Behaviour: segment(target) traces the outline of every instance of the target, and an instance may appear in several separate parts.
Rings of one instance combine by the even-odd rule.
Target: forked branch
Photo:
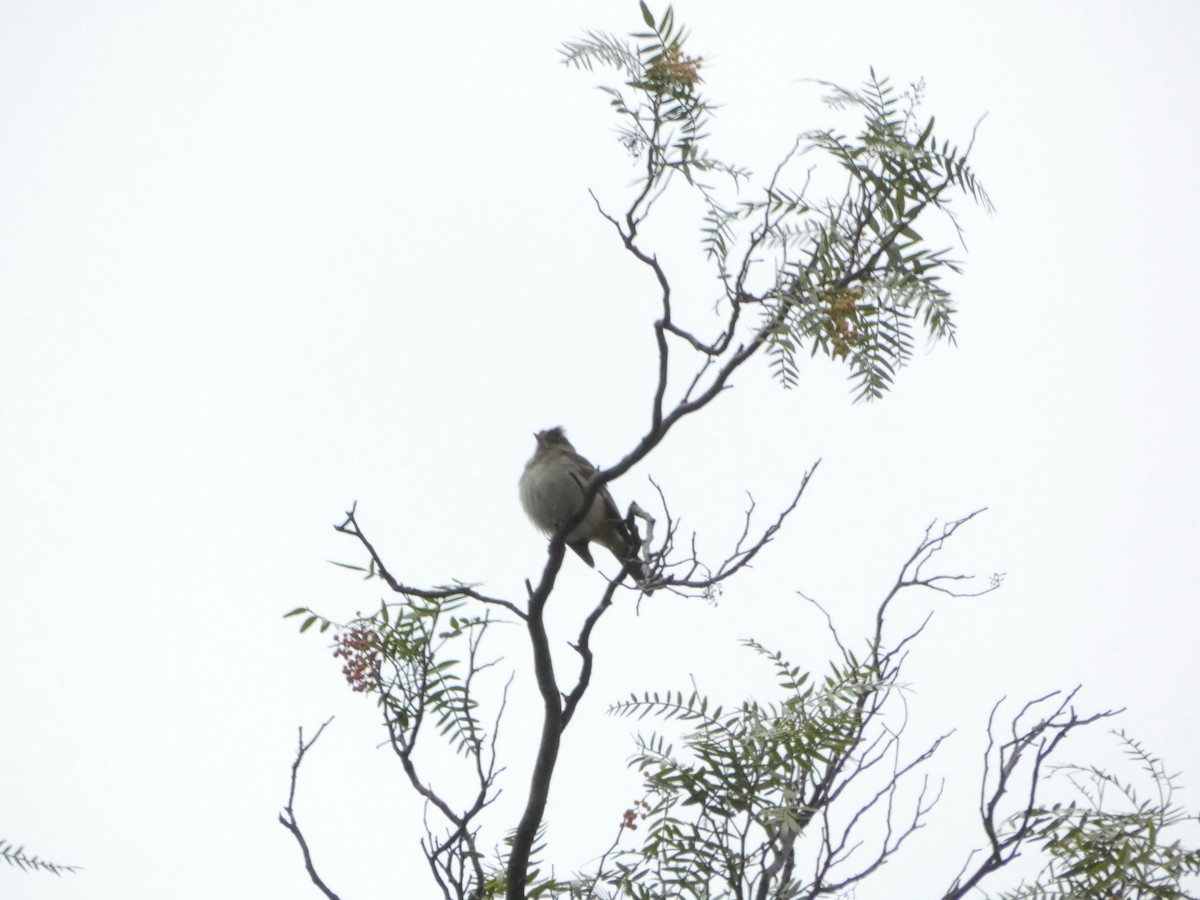
[[[321,878],[316,870],[307,841],[304,837],[295,815],[294,807],[299,768],[306,754],[319,738],[332,719],[332,716],[318,728],[316,733],[309,741],[305,742],[302,728],[299,729],[297,751],[292,765],[288,800],[277,821],[291,832],[301,849],[306,869],[311,880],[329,900],[340,900],[337,894],[333,892]]]
[[[977,853],[970,856],[944,896],[944,900],[957,900],[968,897],[983,880],[1014,860],[1035,832],[1040,815],[1038,797],[1044,766],[1065,739],[1079,729],[1118,715],[1122,710],[1109,710],[1089,715],[1078,715],[1073,704],[1078,691],[1077,687],[1064,695],[1056,691],[1025,703],[1011,721],[1008,739],[1000,742],[995,730],[995,720],[1003,699],[994,706],[988,722],[988,744],[985,753],[979,812],[987,843],[982,860],[971,870],[971,860]],[[1005,808],[1002,803],[1009,793],[1021,797],[1016,807]]]

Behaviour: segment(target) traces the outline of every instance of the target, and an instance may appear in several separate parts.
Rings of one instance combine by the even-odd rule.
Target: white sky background
[[[0,895],[29,898],[314,896],[292,838],[274,820],[286,794],[296,729],[338,715],[303,770],[297,809],[324,875],[344,897],[435,896],[415,846],[420,813],[367,703],[345,689],[324,637],[298,635],[283,611],[310,604],[339,619],[375,606],[382,591],[325,562],[362,558],[331,526],[351,502],[397,576],[417,585],[468,578],[515,600],[540,568],[545,542],[522,517],[515,486],[536,429],[562,423],[590,459],[607,466],[631,447],[649,418],[656,290],[592,207],[589,186],[616,209],[636,171],[615,141],[599,74],[565,71],[555,50],[589,26],[623,33],[640,27],[636,3],[536,3],[519,6],[385,3],[8,3],[0,39],[0,589],[6,626],[0,631],[0,836],[86,871],[61,879],[0,868]],[[755,365],[717,405],[678,428],[659,453],[613,486],[619,501],[651,499],[650,474],[715,557],[736,534],[749,490],[767,521],[816,458],[824,460],[792,524],[715,608],[655,594],[635,617],[628,597],[599,627],[594,687],[568,735],[549,816],[563,871],[602,850],[638,787],[626,766],[633,726],[602,711],[631,690],[685,688],[690,674],[722,702],[770,687],[770,673],[733,641],[755,635],[808,667],[824,666],[823,622],[794,592],[816,596],[855,638],[929,521],[991,507],[944,556],[946,571],[1007,572],[1004,590],[977,601],[911,595],[897,627],[937,612],[908,667],[914,739],[959,729],[932,771],[948,777],[947,799],[876,896],[927,896],[946,885],[980,835],[969,831],[990,705],[1082,684],[1081,710],[1129,707],[1119,723],[1184,774],[1185,803],[1200,807],[1200,723],[1195,656],[1200,530],[1200,363],[1195,349],[1200,132],[1194,107],[1200,72],[1200,4],[1177,3],[809,3],[680,3],[715,102],[712,150],[765,176],[800,130],[849,121],[823,109],[807,76],[858,85],[872,65],[900,86],[924,76],[940,134],[963,143],[984,112],[974,160],[998,214],[959,205],[970,249],[965,276],[950,283],[961,306],[959,346],[920,355],[881,404],[852,406],[843,371],[820,359],[803,365],[800,389],[785,394]],[[646,238],[675,279],[677,306],[698,329],[716,327],[690,204],[667,205]],[[522,796],[534,686],[518,676],[504,733],[512,767],[506,802]],[[564,640],[601,590],[600,578],[569,558],[551,616]],[[1098,730],[1062,758],[1085,761],[1111,747]],[[527,673],[523,642],[512,640],[507,660]]]

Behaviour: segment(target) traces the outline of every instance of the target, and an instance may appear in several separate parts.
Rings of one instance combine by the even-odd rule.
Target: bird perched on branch
[[[534,524],[545,533],[551,534],[581,508],[586,486],[598,469],[576,452],[560,426],[536,433],[536,452],[526,465],[519,484],[521,501],[525,511]],[[639,581],[646,582],[651,574],[638,556],[641,542],[636,527],[622,518],[606,485],[601,485],[587,513],[566,537],[566,544],[592,568],[594,563],[588,544],[595,542],[607,548],[621,564],[630,563],[630,570]]]

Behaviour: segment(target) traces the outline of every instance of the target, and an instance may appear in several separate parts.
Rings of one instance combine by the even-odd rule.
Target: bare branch
[[[299,768],[304,757],[333,719],[331,716],[318,729],[315,735],[306,743],[303,736],[303,728],[299,729],[297,753],[292,765],[288,801],[278,818],[279,822],[292,833],[301,849],[306,869],[312,881],[329,900],[340,900],[337,894],[332,891],[319,876],[314,866],[308,845],[298,824],[294,811],[294,802]]]
[[[1032,836],[1040,818],[1037,801],[1043,766],[1066,738],[1076,730],[1119,714],[1123,710],[1108,710],[1088,716],[1078,716],[1072,705],[1079,686],[1061,698],[1048,714],[1042,715],[1038,709],[1061,695],[1056,691],[1026,702],[1010,722],[1011,739],[998,745],[994,730],[995,718],[1004,698],[994,706],[988,722],[988,743],[984,756],[984,772],[981,784],[980,817],[988,843],[984,858],[968,876],[967,870],[976,852],[972,853],[944,896],[944,900],[964,898],[985,879],[1017,858],[1028,839]],[[1000,807],[1004,796],[1015,789],[1024,795],[1023,805],[1007,816],[1002,813]],[[1040,717],[1031,723],[1024,721],[1030,715]]]
[[[959,519],[946,523],[939,534],[933,535],[936,520],[926,527],[924,538],[903,565],[895,582],[877,611],[875,638],[876,647],[881,644],[884,618],[890,604],[900,592],[908,588],[921,587],[939,591],[957,597],[978,597],[998,589],[1003,579],[1003,574],[992,575],[987,588],[975,591],[959,591],[943,586],[942,581],[970,581],[974,576],[956,575],[939,575],[927,576],[923,574],[923,568],[944,546],[947,540],[955,534],[959,528],[987,509],[981,508]]]
[[[686,573],[679,577],[667,576],[662,583],[664,587],[679,592],[686,589],[710,592],[721,583],[749,565],[781,529],[788,516],[796,509],[811,478],[820,464],[819,459],[804,475],[800,485],[789,504],[779,513],[775,521],[765,528],[758,537],[750,541],[750,527],[755,506],[752,496],[745,518],[742,532],[732,551],[714,572],[697,558],[694,547],[690,558],[670,565],[677,567],[687,567]],[[703,576],[697,577],[697,572],[704,572]]]
[[[634,564],[633,560],[624,562],[620,575],[609,583],[600,601],[584,621],[578,639],[572,646],[581,657],[581,668],[576,684],[564,698],[561,728],[565,729],[573,716],[578,704],[590,683],[593,665],[593,655],[590,645],[591,634],[596,624],[611,605],[617,587]]]
[[[525,612],[509,601],[485,595],[464,584],[446,588],[424,589],[402,584],[389,572],[380,555],[361,529],[356,518],[356,501],[342,523],[334,526],[336,531],[356,538],[367,551],[370,557],[370,567],[366,570],[368,578],[375,577],[382,578],[395,593],[431,600],[445,599],[455,597],[467,597],[483,603],[504,608],[521,618],[525,618]]]

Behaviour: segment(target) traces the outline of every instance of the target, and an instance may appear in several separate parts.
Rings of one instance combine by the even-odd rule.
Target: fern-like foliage
[[[468,602],[462,584],[427,592],[398,591],[402,601],[381,606],[377,613],[338,625],[304,607],[292,611],[288,616],[303,616],[302,631],[319,623],[321,631],[336,629],[334,656],[343,660],[343,675],[354,691],[374,695],[382,710],[390,744],[400,760],[411,786],[446,820],[439,830],[427,821],[422,846],[433,874],[447,898],[470,887],[470,896],[481,897],[486,878],[477,841],[479,829],[475,819],[497,796],[496,732],[507,694],[506,686],[492,727],[480,720],[477,681],[496,661],[481,659],[480,647],[491,621],[487,615],[462,614]],[[414,757],[419,746],[428,746],[430,729],[437,731],[437,738],[464,759],[455,791],[468,796],[456,807],[421,777]],[[374,564],[365,571],[370,578],[379,574]]]
[[[944,211],[954,193],[964,193],[989,210],[990,199],[968,163],[968,153],[935,138],[933,118],[919,126],[914,112],[920,91],[901,93],[872,70],[869,80],[856,92],[830,84],[830,106],[857,109],[863,114],[863,129],[853,138],[831,130],[810,131],[801,137],[801,152],[818,151],[830,156],[848,175],[844,194],[818,203],[773,189],[764,201],[748,204],[743,214],[764,212],[772,217],[765,236],[794,254],[779,270],[763,316],[774,370],[785,387],[795,383],[798,352],[820,353],[849,364],[855,400],[876,400],[892,385],[897,372],[912,356],[916,332],[923,330],[931,342],[954,341],[954,304],[940,280],[945,271],[958,271],[958,264],[943,250],[929,248],[915,226],[925,213]]]
[[[702,245],[733,305],[762,304],[759,332],[776,378],[787,388],[798,383],[801,356],[821,354],[848,364],[856,401],[882,397],[913,353],[919,330],[932,342],[954,342],[954,304],[940,277],[959,268],[946,249],[929,247],[916,225],[932,211],[945,212],[952,196],[963,193],[989,210],[992,202],[968,162],[969,153],[934,135],[934,119],[919,123],[916,113],[922,86],[901,92],[874,71],[858,91],[827,83],[827,103],[834,109],[859,111],[864,124],[854,137],[829,129],[803,132],[785,162],[816,153],[843,169],[846,187],[840,196],[809,198],[811,168],[802,187],[792,190],[781,184],[785,166],[779,167],[760,199],[725,202],[714,186],[695,178],[700,171],[731,176],[736,188],[751,175],[746,169],[712,158],[705,149],[705,132],[714,108],[701,94],[703,58],[686,50],[687,33],[676,22],[671,6],[657,19],[643,1],[641,8],[647,31],[631,35],[636,44],[603,32],[586,32],[583,38],[563,45],[561,51],[566,65],[589,70],[596,66],[615,67],[625,79],[623,87],[602,87],[618,117],[619,138],[630,153],[646,163],[640,189],[628,210],[625,223],[629,240],[674,173],[682,173],[708,206],[702,222]],[[752,251],[770,245],[781,251],[771,289],[759,295],[746,290],[748,274],[762,262]]]
[[[599,65],[617,69],[625,78],[624,87],[601,87],[618,117],[618,138],[631,155],[646,162],[641,198],[631,214],[635,219],[647,211],[658,188],[663,187],[672,174],[679,173],[696,186],[695,172],[720,171],[738,178],[749,173],[710,157],[703,149],[704,132],[714,108],[701,94],[703,59],[687,52],[687,31],[677,23],[671,6],[657,19],[643,1],[640,7],[647,30],[630,35],[637,43],[603,32],[587,31],[581,39],[564,43],[560,49],[565,65],[590,71]]]
[[[25,852],[24,846],[15,845],[4,839],[0,839],[0,858],[23,871],[40,871],[60,876],[64,873],[76,873],[80,867],[55,863],[44,860],[35,855],[30,855]]]
[[[640,735],[632,764],[643,773],[648,802],[644,817],[649,826],[641,850],[618,856],[605,880],[615,896],[708,898],[753,896],[796,897],[801,887],[791,875],[794,842],[809,829],[849,757],[861,740],[865,697],[885,691],[871,665],[846,658],[815,683],[810,674],[754,641],[745,641],[747,647],[771,661],[784,696],[774,704],[748,700],[731,710],[714,705],[700,692],[644,693],[610,707],[613,715],[687,723],[688,729],[678,749],[661,734]]]
[[[552,867],[548,875],[543,873],[543,859],[546,849],[546,822],[539,824],[531,851],[530,866],[525,887],[525,896],[531,900],[583,900],[588,896],[583,880],[561,880],[555,876]],[[477,894],[477,900],[496,900],[505,896],[507,887],[506,859],[499,854],[494,863],[487,870],[482,890]],[[503,843],[506,848],[512,847],[514,835],[511,831],[504,839]]]
[[[471,690],[471,679],[488,664],[477,659],[480,640],[489,623],[488,617],[457,615],[465,604],[464,597],[452,595],[433,599],[408,594],[401,604],[383,604],[378,612],[339,626],[303,607],[289,612],[288,617],[304,616],[302,632],[317,623],[321,632],[336,627],[334,656],[343,659],[343,674],[354,691],[375,695],[388,720],[406,747],[416,743],[417,734],[428,721],[458,754],[472,756],[482,753],[489,734],[476,715],[478,703]]]
[[[1116,733],[1129,760],[1144,772],[1150,793],[1106,770],[1093,766],[1057,766],[1053,774],[1068,779],[1082,799],[1036,811],[1041,820],[1037,835],[1050,860],[1037,882],[1001,896],[1015,900],[1058,897],[1135,897],[1150,900],[1180,900],[1194,896],[1185,889],[1184,879],[1200,875],[1200,846],[1185,846],[1178,833],[1191,826],[1190,840],[1195,841],[1200,816],[1188,813],[1173,800],[1178,785],[1161,761],[1137,741],[1122,732]]]

